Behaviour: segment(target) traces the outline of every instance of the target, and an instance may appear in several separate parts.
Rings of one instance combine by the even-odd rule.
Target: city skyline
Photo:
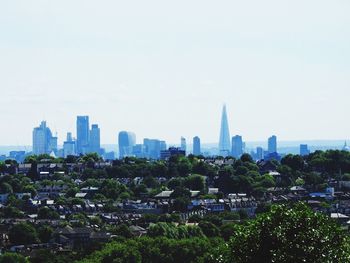
[[[0,116],[6,127],[0,135],[0,145],[29,145],[31,140],[31,128],[43,119],[50,123],[52,131],[62,139],[67,131],[73,131],[75,124],[74,115],[88,115],[100,124],[102,143],[114,143],[117,131],[128,130],[136,132],[139,138],[157,137],[175,144],[181,136],[189,139],[198,134],[204,142],[216,142],[219,126],[220,104],[229,104],[228,114],[231,134],[242,134],[247,141],[263,140],[274,133],[282,140],[337,139],[344,140],[350,138],[350,124],[347,120],[350,76],[349,30],[350,18],[348,14],[350,3],[343,1],[269,1],[248,3],[240,1],[224,1],[214,4],[210,1],[178,1],[174,3],[153,0],[147,3],[140,1],[136,3],[108,1],[104,4],[98,5],[93,1],[26,2],[14,0],[0,4],[1,29],[0,42],[0,82],[2,110]]]

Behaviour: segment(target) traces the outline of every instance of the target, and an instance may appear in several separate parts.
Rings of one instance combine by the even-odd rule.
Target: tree
[[[127,238],[131,238],[133,235],[131,231],[127,225],[125,224],[120,224],[122,225],[118,225],[115,229],[114,233],[120,236]]]
[[[215,225],[209,222],[205,221],[201,221],[198,225],[206,236],[209,237],[218,237],[220,235],[220,231],[218,227]]]
[[[233,235],[229,243],[229,252],[225,262],[247,263],[252,262],[312,262],[349,262],[350,258],[350,252],[349,239],[333,221],[323,214],[315,213],[303,203],[299,203],[293,207],[289,207],[285,205],[277,206],[272,207],[271,211],[258,216],[256,220],[249,221],[246,225],[241,226],[237,225]]]
[[[0,193],[3,194],[8,194],[13,193],[13,189],[11,185],[8,183],[5,182],[1,184],[0,187]]]
[[[23,256],[19,254],[13,253],[9,253],[7,252],[0,256],[0,263],[29,263],[29,261]]]
[[[39,207],[38,214],[38,219],[57,219],[59,218],[59,214],[56,212],[47,207],[41,207],[40,209]]]
[[[224,240],[228,241],[233,235],[235,233],[236,225],[237,224],[231,223],[227,223],[229,224],[225,224],[220,227],[220,231],[221,235],[224,239]]]
[[[196,191],[202,191],[202,193],[205,189],[205,185],[204,178],[203,176],[194,174],[187,177],[184,182],[185,187],[186,187],[189,189]]]
[[[35,243],[39,241],[37,233],[34,227],[31,225],[27,223],[19,223],[10,228],[9,233],[9,238],[11,243],[15,245],[23,245]]]
[[[250,155],[246,153],[242,155],[240,159],[242,162],[248,162],[253,163],[254,162],[251,156],[252,155]]]
[[[50,240],[52,236],[54,231],[53,230],[50,226],[42,226],[38,228],[38,236],[41,241],[41,242],[46,243],[48,243]]]

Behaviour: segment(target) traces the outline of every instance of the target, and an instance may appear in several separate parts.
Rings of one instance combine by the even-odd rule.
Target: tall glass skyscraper
[[[42,121],[39,127],[34,128],[33,133],[33,153],[37,155],[40,154],[51,154],[51,152],[57,153],[57,137],[53,137],[52,134],[51,130],[47,127],[46,122],[47,121]]]
[[[136,143],[136,136],[134,133],[125,131],[121,131],[118,136],[119,154],[119,158],[121,159],[125,157],[130,156],[132,155],[133,147]]]
[[[233,137],[232,138],[232,156],[236,158],[240,158],[243,153],[243,143],[242,136],[237,135]]]
[[[76,155],[76,142],[73,140],[72,135],[70,132],[68,132],[66,141],[64,141],[63,146],[63,154],[65,158],[70,155]]]
[[[195,136],[193,139],[193,154],[195,155],[199,155],[201,154],[201,150],[200,139],[198,136]]]
[[[226,109],[226,105],[223,106],[221,121],[220,135],[219,142],[219,154],[225,157],[229,155],[231,150],[230,135],[228,122]]]
[[[92,124],[92,126],[90,132],[90,143],[89,152],[91,152],[95,153],[100,154],[101,150],[100,143],[100,129],[97,124]]]
[[[80,154],[84,154],[88,152],[89,144],[89,134],[90,136],[89,127],[89,117],[87,116],[77,116],[77,121],[76,125],[77,131],[77,148],[76,150],[78,155]]]
[[[277,153],[277,137],[274,135],[268,138],[268,153]]]
[[[165,141],[163,141],[156,139],[152,139],[144,138],[143,142],[144,152],[144,157],[151,159],[160,159],[160,152],[164,150],[166,150],[166,145]]]
[[[181,150],[186,151],[187,147],[186,140],[184,137],[181,137]]]

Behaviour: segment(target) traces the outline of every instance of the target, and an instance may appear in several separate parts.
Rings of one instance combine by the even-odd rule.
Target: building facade
[[[277,137],[274,135],[272,135],[272,136],[268,138],[268,153],[277,153]]]
[[[243,153],[243,143],[242,136],[237,135],[233,137],[232,138],[232,156],[236,158],[237,159],[241,157]]]
[[[96,153],[100,155],[101,153],[100,136],[100,129],[97,124],[92,124],[90,132],[90,137],[89,152]]]
[[[196,155],[201,155],[201,145],[200,138],[197,136],[196,135],[193,139],[193,154]]]
[[[87,116],[77,116],[77,121],[76,125],[77,131],[77,138],[76,147],[77,145],[76,151],[78,155],[87,153],[89,150],[89,139],[90,135],[89,126],[89,117]]]
[[[135,147],[136,141],[136,136],[134,133],[125,131],[120,131],[118,137],[119,154],[119,158],[121,159],[128,156],[132,156],[133,150],[134,145]]]

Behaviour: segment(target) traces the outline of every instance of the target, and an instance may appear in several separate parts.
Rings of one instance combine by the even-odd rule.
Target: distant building
[[[144,157],[150,159],[160,159],[160,153],[162,150],[166,150],[166,145],[165,141],[163,141],[156,139],[151,139],[145,138],[143,142],[144,150]]]
[[[310,150],[308,149],[308,145],[306,144],[300,144],[300,154],[301,156],[305,156],[310,154]]]
[[[268,139],[268,153],[277,153],[277,137],[274,135],[269,138]]]
[[[121,159],[128,156],[132,156],[133,145],[134,147],[136,143],[136,136],[134,133],[125,131],[121,131],[118,136],[119,154],[119,158]]]
[[[23,162],[25,158],[25,153],[27,152],[23,151],[10,151],[9,156],[12,159],[16,160],[18,162]]]
[[[89,139],[90,135],[89,126],[89,116],[77,116],[77,121],[76,125],[77,131],[77,143],[76,141],[77,146],[76,150],[78,155],[87,153],[89,150]]]
[[[346,140],[342,149],[344,151],[348,151],[349,152],[350,151],[350,147],[348,146]]]
[[[271,152],[273,153],[266,153],[264,156],[264,160],[266,161],[275,159],[274,160],[280,161],[281,159],[281,155],[276,152]]]
[[[187,149],[186,140],[184,137],[181,137],[181,150],[182,150],[186,152]]]
[[[101,153],[100,138],[100,129],[97,124],[92,124],[92,126],[90,132],[90,143],[89,152],[91,152],[99,154]]]
[[[195,156],[201,155],[201,145],[200,138],[197,136],[196,135],[193,139],[193,155],[197,155]]]
[[[219,154],[222,156],[226,157],[226,156],[230,155],[231,148],[230,137],[229,127],[228,122],[226,109],[226,105],[223,106],[223,107],[221,119],[220,135],[219,140]]]
[[[187,153],[180,148],[172,147],[171,147],[167,150],[161,151],[161,159],[163,160],[167,160],[172,156],[181,155],[185,156],[186,154]]]
[[[256,150],[256,159],[259,160],[263,160],[264,158],[264,151],[262,147],[257,147]]]
[[[33,133],[33,153],[37,155],[42,154],[51,154],[52,151],[56,152],[57,150],[57,137],[53,137],[51,131],[46,125],[46,121],[42,121],[39,127],[34,128]]]
[[[114,151],[110,152],[107,152],[103,154],[104,159],[107,160],[115,160],[115,155]]]
[[[63,155],[65,158],[70,155],[76,155],[76,142],[73,140],[72,135],[69,131],[67,134],[67,137],[65,142],[64,140],[63,147]]]
[[[137,144],[133,146],[132,155],[138,158],[144,158],[145,156],[145,148],[143,144]]]
[[[237,159],[241,157],[243,153],[243,143],[242,136],[237,135],[233,137],[232,138],[232,156],[236,158]]]

